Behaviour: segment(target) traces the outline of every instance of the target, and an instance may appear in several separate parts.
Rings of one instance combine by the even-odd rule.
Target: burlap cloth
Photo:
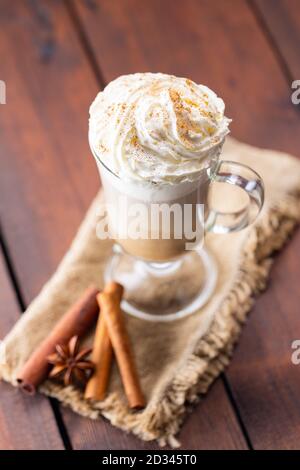
[[[257,149],[228,138],[222,158],[246,163],[259,172],[264,179],[266,190],[265,206],[254,226],[235,234],[206,236],[205,243],[217,261],[219,272],[217,287],[211,299],[199,312],[179,321],[167,323],[150,323],[126,315],[126,321],[134,349],[139,373],[148,404],[145,410],[139,413],[133,413],[128,409],[116,365],[113,371],[107,398],[93,406],[84,401],[80,392],[70,387],[65,388],[47,380],[40,388],[41,393],[55,397],[81,415],[97,420],[103,415],[115,426],[133,433],[144,440],[158,440],[161,444],[168,443],[175,446],[176,442],[174,436],[178,431],[186,413],[186,407],[207,391],[213,381],[227,365],[247,314],[253,303],[253,296],[264,288],[270,268],[272,253],[281,247],[300,218],[300,163],[289,155],[273,151]],[[100,241],[95,234],[98,196],[92,204],[70,248],[53,276],[4,340],[6,355],[6,363],[0,367],[0,372],[3,379],[15,385],[18,371],[33,350],[48,333],[60,317],[90,283],[95,283],[101,287],[103,267],[110,253],[111,241]]]

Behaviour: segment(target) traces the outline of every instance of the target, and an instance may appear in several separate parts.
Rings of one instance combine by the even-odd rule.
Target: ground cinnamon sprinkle
[[[193,83],[190,79],[186,79],[186,83],[191,89],[193,85]]]
[[[103,153],[108,153],[108,149],[106,148],[104,144],[100,143],[99,146],[99,150]]]
[[[131,144],[135,146],[139,145],[138,144],[138,138],[136,134],[134,135],[133,135],[130,141]]]
[[[182,101],[180,95],[178,91],[171,88],[169,90],[169,94],[172,101],[175,107],[178,111],[183,109]]]
[[[184,99],[184,100],[187,104],[197,108],[199,108],[199,105],[194,101],[188,98]]]

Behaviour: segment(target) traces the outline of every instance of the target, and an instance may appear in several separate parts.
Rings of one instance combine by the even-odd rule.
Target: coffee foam
[[[102,163],[96,160],[103,184],[104,184],[106,191],[114,190],[116,196],[126,196],[133,200],[140,202],[150,203],[171,202],[179,199],[189,194],[197,189],[199,182],[200,174],[198,179],[193,181],[183,181],[175,185],[173,184],[160,184],[152,183],[146,184],[140,181],[132,181],[129,183],[121,178],[111,173],[111,171],[103,166]]]

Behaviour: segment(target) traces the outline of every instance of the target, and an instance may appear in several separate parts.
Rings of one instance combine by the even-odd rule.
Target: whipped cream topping
[[[222,99],[206,86],[199,85],[187,79],[159,73],[138,73],[119,77],[110,83],[103,91],[99,93],[90,108],[89,135],[90,144],[94,152],[109,169],[125,181],[137,180],[153,183],[173,183],[196,180],[202,168],[208,167],[212,159],[218,157],[227,134],[230,120],[224,116],[225,105]]]

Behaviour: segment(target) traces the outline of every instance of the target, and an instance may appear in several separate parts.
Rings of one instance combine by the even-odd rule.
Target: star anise
[[[94,368],[94,364],[90,361],[86,359],[92,350],[87,348],[79,350],[79,341],[77,336],[73,336],[68,343],[64,345],[58,344],[56,346],[56,352],[47,357],[49,363],[53,365],[53,367],[49,374],[49,378],[54,378],[63,379],[64,385],[67,386],[72,384],[81,386],[86,383]]]

